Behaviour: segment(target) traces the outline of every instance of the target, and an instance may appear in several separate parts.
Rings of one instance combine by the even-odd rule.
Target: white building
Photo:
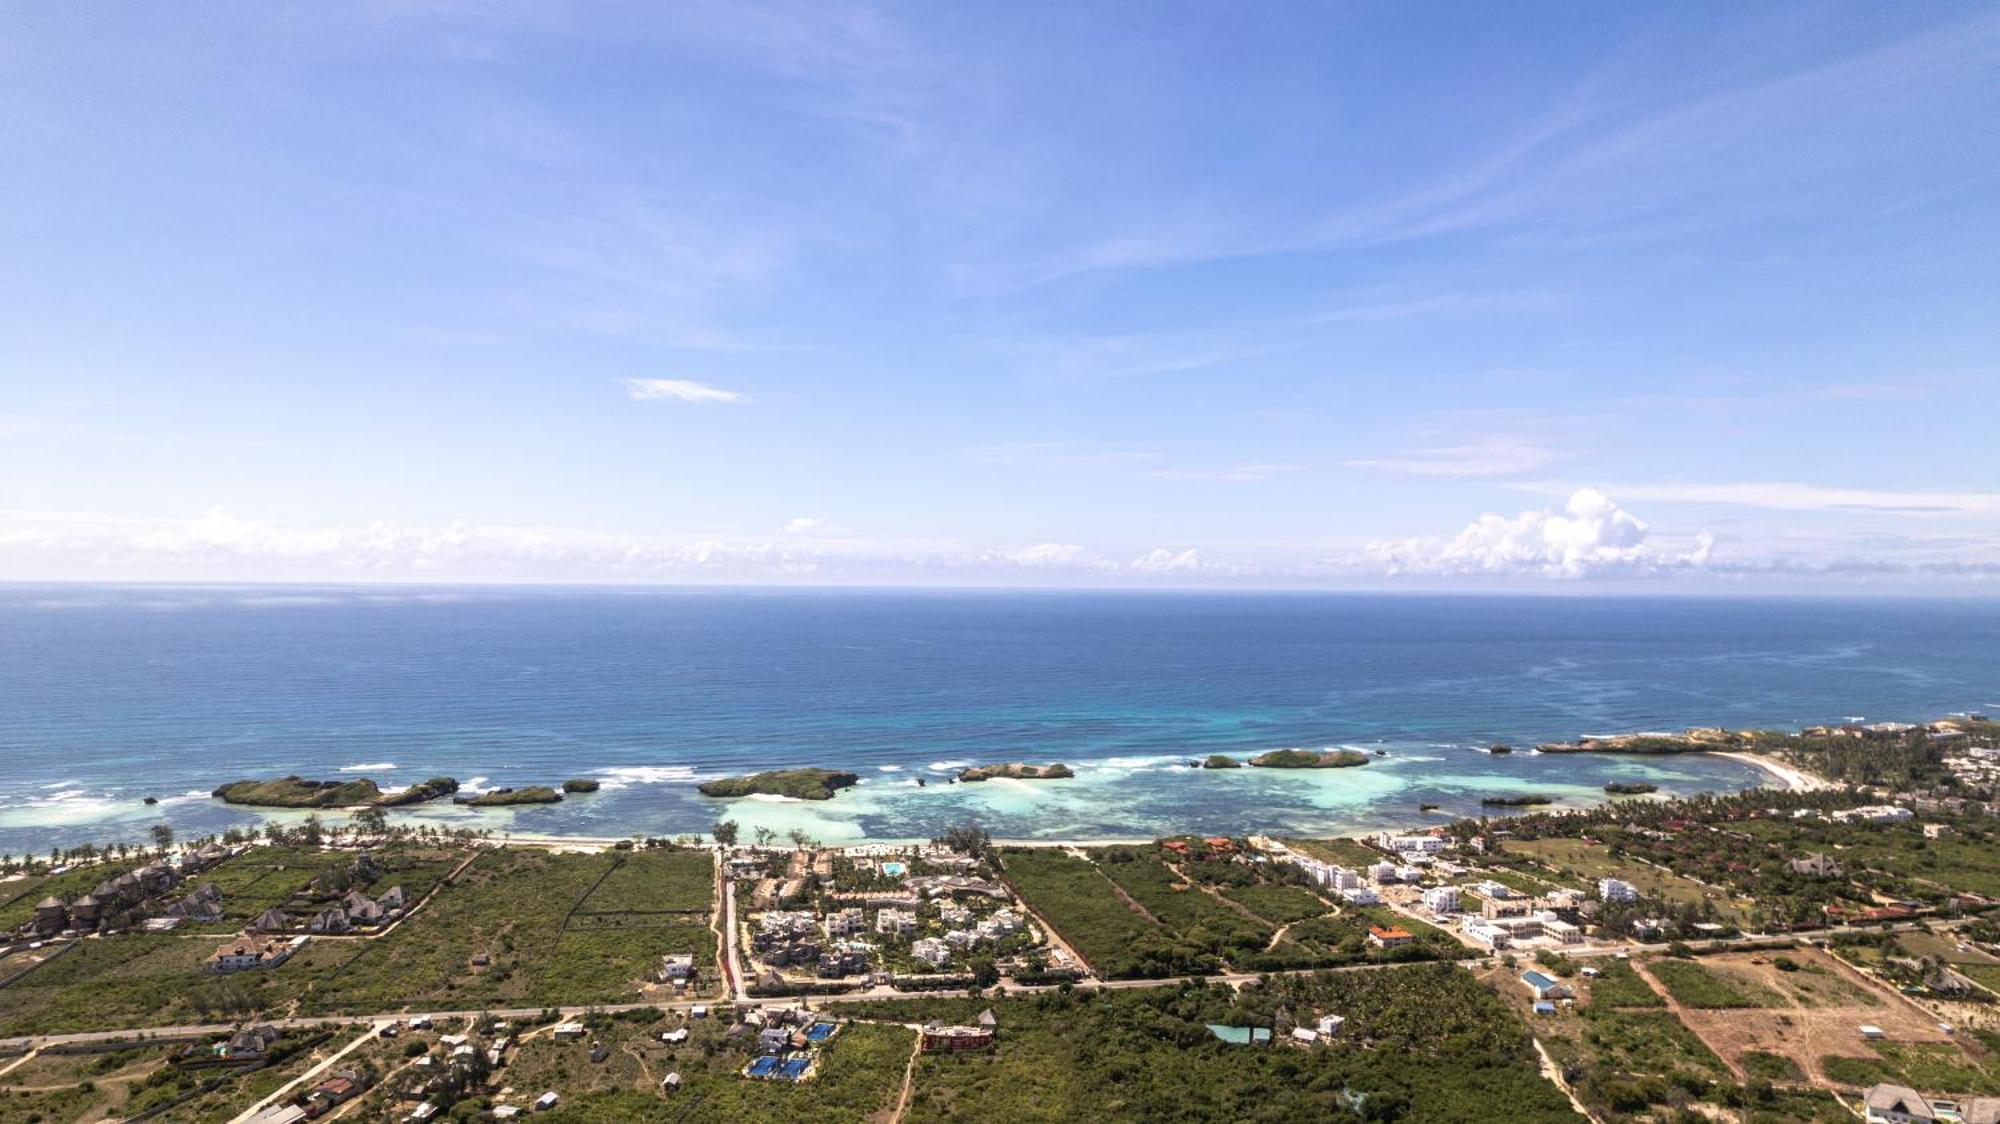
[[[1366,871],[1369,880],[1377,885],[1389,884],[1397,881],[1397,869],[1394,863],[1380,862],[1369,866]]]
[[[1639,896],[1637,889],[1629,882],[1620,879],[1607,877],[1599,880],[1598,887],[1599,898],[1608,902],[1628,902],[1637,900]]]
[[[913,933],[917,926],[917,919],[913,912],[895,909],[882,909],[876,915],[875,929],[878,933],[900,935]]]
[[[911,954],[914,959],[934,969],[940,969],[948,966],[952,960],[952,949],[948,944],[935,938],[920,938],[913,942]]]
[[[853,935],[865,931],[866,925],[863,911],[857,906],[836,911],[826,917],[826,933],[831,937],[841,937]]]
[[[1839,822],[1856,822],[1876,825],[1906,822],[1913,818],[1913,813],[1909,809],[1893,805],[1875,805],[1843,810],[1832,813],[1832,818]]]
[[[1381,898],[1375,890],[1369,888],[1356,886],[1340,890],[1341,897],[1350,905],[1373,905],[1380,904]]]
[[[1460,909],[1460,892],[1456,886],[1439,886],[1424,891],[1422,898],[1423,905],[1432,912],[1439,915],[1457,913]]]

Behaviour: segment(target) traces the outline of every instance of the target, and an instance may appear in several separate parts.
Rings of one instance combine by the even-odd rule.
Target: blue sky
[[[2000,13],[1980,5],[521,5],[432,3],[351,5],[42,5],[16,10],[0,54],[0,576],[19,579],[712,581],[1989,592],[2000,575],[2000,84]]]

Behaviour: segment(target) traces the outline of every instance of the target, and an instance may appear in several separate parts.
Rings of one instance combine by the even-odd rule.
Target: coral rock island
[[[818,768],[801,768],[761,772],[753,775],[725,778],[700,784],[697,789],[702,795],[719,798],[771,795],[810,800],[830,800],[838,790],[857,784],[860,777],[856,773]]]
[[[1354,767],[1365,764],[1368,760],[1367,755],[1357,750],[1345,749],[1322,751],[1295,749],[1278,749],[1249,758],[1249,764],[1256,767],[1298,769]]]
[[[1021,763],[1008,763],[965,768],[957,774],[957,780],[964,782],[975,782],[998,778],[1027,780],[1032,779],[1061,779],[1074,777],[1074,771],[1062,763],[1043,765]]]

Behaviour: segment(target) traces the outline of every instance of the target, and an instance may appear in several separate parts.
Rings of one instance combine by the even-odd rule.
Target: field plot
[[[1172,931],[1125,899],[1097,865],[1056,848],[1010,848],[1001,853],[1005,872],[1026,903],[1040,914],[1095,970],[1111,979],[1214,971],[1219,966],[1214,957],[1180,941]]]
[[[1280,976],[1239,991],[1219,986],[1165,987],[1024,997],[887,1001],[842,1007],[860,1016],[900,1022],[966,1021],[988,1007],[997,1014],[997,1038],[992,1052],[919,1056],[907,1120],[915,1124],[942,1122],[1054,1122],[1127,1120],[1308,1121],[1357,1119],[1355,1102],[1378,1106],[1377,1118],[1443,1124],[1505,1120],[1512,1124],[1577,1120],[1559,1090],[1539,1076],[1536,1057],[1518,1017],[1462,969],[1441,965],[1418,965],[1380,970]],[[1349,1019],[1338,1040],[1306,1047],[1285,1040],[1267,1049],[1218,1042],[1208,1025],[1268,1028],[1283,1018],[1338,1011]]]
[[[1335,838],[1323,840],[1288,839],[1282,841],[1287,847],[1322,861],[1359,869],[1385,860],[1386,855],[1352,839]]]
[[[194,927],[194,931],[227,934],[239,931],[270,908],[285,910],[301,920],[318,909],[337,903],[350,888],[377,895],[393,886],[401,886],[408,901],[417,903],[465,857],[466,852],[448,848],[399,845],[374,849],[367,853],[381,875],[369,881],[356,881],[350,876],[358,857],[356,853],[287,846],[259,846],[251,849],[190,880],[188,888],[212,881],[221,893],[224,921]]]
[[[1940,1046],[1963,1059],[1961,1050],[1922,1010],[1878,986],[1819,950],[1803,948],[1780,953],[1739,952],[1701,958],[1694,963],[1725,992],[1757,998],[1756,1004],[1696,1007],[1683,998],[1682,1019],[1713,1051],[1748,1071],[1745,1054],[1757,1052],[1787,1057],[1808,1077],[1842,1082],[1842,1067],[1831,1059],[1879,1060],[1881,1055],[1862,1038],[1859,1028],[1865,1024],[1883,1029],[1887,1048]],[[1645,967],[1657,975],[1665,965],[1679,961],[1654,961]],[[1682,970],[1667,969],[1671,978]]]
[[[380,940],[351,943],[346,959],[327,968],[325,981],[307,998],[310,1011],[329,1013],[399,1009],[413,1004],[590,1003],[635,999],[656,974],[661,955],[692,952],[700,965],[714,963],[714,940],[705,913],[643,913],[627,907],[692,900],[683,885],[690,857],[669,852],[562,854],[523,850],[499,850],[481,856],[424,911]],[[673,889],[663,894],[651,881],[654,876]],[[583,913],[587,901],[607,912]]]
[[[1528,856],[1552,869],[1556,878],[1591,884],[1602,877],[1618,877],[1631,883],[1647,898],[1682,904],[1711,903],[1720,918],[1738,926],[1745,924],[1754,903],[1654,866],[1612,856],[1606,847],[1580,839],[1553,837],[1537,839],[1508,842],[1507,853]]]
[[[562,1101],[554,1112],[535,1115],[538,1120],[600,1124],[670,1120],[684,1122],[787,1120],[859,1121],[885,1117],[897,1098],[915,1039],[912,1030],[899,1026],[845,1024],[820,1052],[808,1081],[748,1080],[740,1073],[757,1055],[754,1038],[726,1037],[727,1020],[683,1020],[679,1015],[636,1012],[615,1016],[588,1016],[588,1041],[558,1041],[541,1031],[525,1034],[494,1082],[515,1092],[490,1098],[492,1104],[526,1105],[544,1089],[562,1090]],[[679,1045],[661,1042],[661,1031],[684,1027],[691,1036]],[[679,1074],[679,1092],[662,1093],[662,1085],[668,1074]],[[590,1061],[592,1044],[601,1044],[609,1052],[602,1062]]]
[[[278,1040],[262,1065],[246,1068],[181,1069],[169,1063],[183,1049],[181,1044],[142,1045],[102,1053],[40,1054],[0,1078],[0,1124],[29,1124],[71,1121],[81,1124],[128,1119],[149,1112],[148,1120],[179,1124],[226,1120],[240,1109],[271,1092],[353,1039],[354,1030],[330,1028],[295,1032]]]

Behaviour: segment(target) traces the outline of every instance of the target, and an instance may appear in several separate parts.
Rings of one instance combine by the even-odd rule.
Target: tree
[[[732,820],[724,819],[716,822],[711,829],[711,834],[717,843],[725,847],[732,847],[736,844],[739,834],[738,824]]]
[[[174,831],[170,824],[162,822],[154,825],[150,829],[149,833],[156,849],[163,854],[171,847],[174,841]]]
[[[381,808],[368,807],[356,812],[352,817],[357,828],[368,834],[378,836],[383,834],[387,827],[387,815]]]
[[[317,813],[308,815],[299,827],[299,837],[306,845],[317,847],[322,843],[324,837],[323,824]]]

